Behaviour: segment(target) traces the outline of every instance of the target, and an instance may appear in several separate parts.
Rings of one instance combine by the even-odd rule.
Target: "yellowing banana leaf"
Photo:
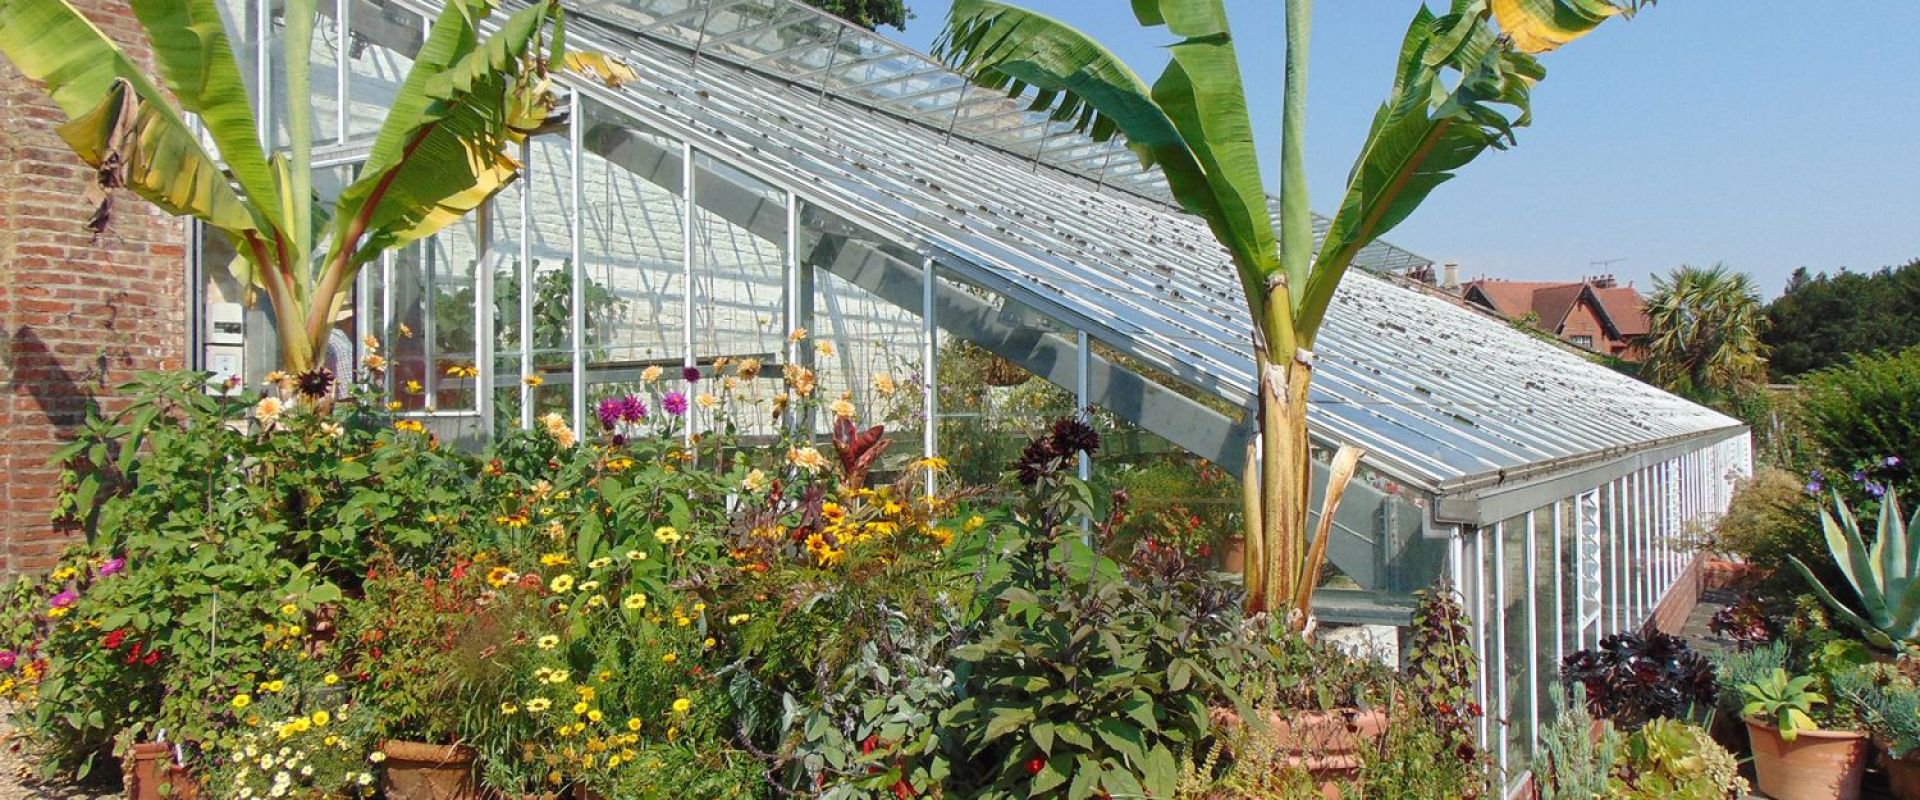
[[[625,61],[599,51],[567,51],[562,58],[564,71],[596,80],[612,88],[617,88],[638,78],[637,74]]]
[[[509,153],[551,110],[552,100],[546,76],[537,73],[538,37],[545,23],[558,15],[558,5],[545,1],[518,12],[503,23],[498,31],[428,80],[421,91],[430,100],[406,130],[400,158],[378,171],[368,166],[342,194],[334,208],[336,236],[330,260],[340,255],[339,248],[350,247],[349,267],[370,261],[382,251],[430,236],[474,209],[516,177],[520,166]],[[397,106],[383,129],[397,129]]]
[[[226,177],[201,148],[198,139],[161,105],[139,97],[133,83],[118,79],[111,84],[97,106],[58,127],[57,132],[83,161],[97,168],[112,168],[120,174],[119,183],[170,214],[193,216],[238,238],[256,230],[253,216],[233,190]]]
[[[1641,8],[1652,5],[1654,0],[1629,0],[1623,4],[1605,0],[1490,0],[1495,20],[1520,51],[1530,53],[1540,53],[1552,50],[1589,33],[1613,16],[1630,15]]]

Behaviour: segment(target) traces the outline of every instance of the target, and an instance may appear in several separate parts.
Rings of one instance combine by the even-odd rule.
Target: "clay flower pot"
[[[1388,723],[1386,713],[1376,710],[1345,709],[1328,712],[1300,712],[1287,716],[1269,714],[1266,733],[1285,755],[1287,765],[1302,769],[1316,782],[1324,800],[1339,800],[1344,786],[1350,786],[1357,780],[1362,763],[1362,750],[1375,744],[1386,731]],[[1215,724],[1228,729],[1243,724],[1237,714],[1227,709],[1213,709]]]
[[[1891,792],[1897,800],[1920,800],[1920,751],[1908,752],[1903,758],[1893,758],[1890,753],[1886,754],[1884,761]]]
[[[1792,743],[1782,739],[1777,728],[1749,718],[1746,722],[1753,751],[1756,785],[1759,792],[1774,800],[1856,800],[1860,797],[1868,750],[1868,737],[1861,732],[1817,730],[1801,731]]]
[[[171,745],[161,742],[136,743],[128,755],[125,773],[125,788],[129,800],[197,800],[200,788],[184,767],[174,763]]]
[[[385,758],[382,782],[383,794],[390,800],[480,800],[482,796],[476,779],[475,754],[471,749],[458,745],[438,745],[389,739],[381,745]]]

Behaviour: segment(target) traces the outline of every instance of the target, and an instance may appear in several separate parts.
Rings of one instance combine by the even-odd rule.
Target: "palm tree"
[[[1650,327],[1643,372],[1656,385],[1700,402],[1721,403],[1743,396],[1766,379],[1768,347],[1761,341],[1767,322],[1758,289],[1750,276],[1717,264],[1709,269],[1683,265],[1666,276],[1657,276],[1647,303]]]
[[[935,52],[977,83],[1018,96],[1034,88],[1033,106],[1103,142],[1119,132],[1144,164],[1159,167],[1180,207],[1204,219],[1235,264],[1252,322],[1261,439],[1247,453],[1244,494],[1250,611],[1286,611],[1295,631],[1310,625],[1312,595],[1320,577],[1333,512],[1362,452],[1342,446],[1334,458],[1318,531],[1307,537],[1310,479],[1306,410],[1316,336],[1339,283],[1358,252],[1407,217],[1439,185],[1482,152],[1512,145],[1514,129],[1530,122],[1529,89],[1545,75],[1535,56],[1577,38],[1614,16],[1630,13],[1652,0],[1457,0],[1444,16],[1420,7],[1405,35],[1389,96],[1377,112],[1324,241],[1314,242],[1303,164],[1306,78],[1312,0],[1287,0],[1278,237],[1268,212],[1237,58],[1222,0],[1136,0],[1131,5],[1140,25],[1168,29],[1172,62],[1151,87],[1098,42],[1059,21],[994,0],[956,0]]]
[[[283,366],[300,373],[318,365],[332,322],[357,270],[387,250],[430,236],[486,201],[519,174],[513,148],[547,119],[554,106],[548,67],[563,65],[618,81],[631,74],[603,56],[565,51],[559,0],[535,0],[482,40],[480,26],[497,4],[492,0],[447,0],[420,48],[357,175],[330,209],[315,201],[310,154],[311,109],[309,103],[287,103],[288,151],[267,152],[216,0],[129,0],[152,45],[154,69],[166,91],[66,0],[0,0],[0,49],[26,75],[41,82],[70,120],[57,131],[81,159],[98,171],[100,207],[90,225],[105,226],[108,192],[123,186],[171,214],[193,216],[228,239],[240,257],[229,267],[243,284],[260,287],[273,306]],[[286,0],[284,11],[287,95],[308,95],[317,0]],[[195,115],[210,147],[186,120]]]

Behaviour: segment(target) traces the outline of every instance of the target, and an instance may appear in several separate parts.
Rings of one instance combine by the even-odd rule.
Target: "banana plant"
[[[1836,491],[1834,513],[1822,508],[1821,521],[1829,552],[1859,601],[1857,608],[1841,603],[1834,592],[1821,582],[1803,561],[1790,555],[1794,566],[1813,588],[1817,596],[1845,621],[1859,629],[1873,645],[1890,650],[1920,646],[1920,562],[1920,537],[1909,536],[1913,528],[1920,527],[1920,512],[1909,521],[1903,521],[1896,492],[1888,490],[1880,509],[1877,534],[1870,548],[1864,541],[1854,512]]]
[[[482,38],[481,27],[497,0],[447,0],[425,38],[354,180],[329,208],[314,197],[310,152],[311,108],[304,101],[286,104],[287,150],[268,151],[216,0],[128,0],[151,45],[156,84],[142,67],[65,0],[0,0],[0,50],[26,75],[41,82],[68,119],[57,132],[98,177],[89,197],[99,205],[88,226],[100,231],[109,221],[113,189],[126,188],[170,214],[194,217],[225,237],[240,256],[229,267],[241,282],[264,292],[274,312],[283,367],[295,373],[311,370],[323,357],[326,338],[356,271],[385,251],[432,235],[480,205],[520,174],[514,147],[548,119],[555,105],[549,69],[565,66],[616,83],[632,74],[603,55],[566,52],[559,0],[535,0]],[[298,100],[310,92],[310,45],[315,30],[316,0],[287,0],[284,5],[286,94]],[[205,139],[188,123],[195,116]]]
[[[1629,15],[1652,0],[1455,0],[1443,16],[1420,6],[1403,39],[1390,92],[1374,117],[1324,241],[1315,243],[1303,162],[1311,0],[1286,0],[1278,231],[1269,213],[1232,34],[1222,0],[1133,0],[1132,9],[1140,25],[1167,29],[1171,62],[1151,86],[1106,48],[1063,22],[995,0],[955,0],[935,54],[979,84],[1018,97],[1033,89],[1030,107],[1104,142],[1119,133],[1145,166],[1159,168],[1180,208],[1203,219],[1232,260],[1252,318],[1259,440],[1247,449],[1244,493],[1249,611],[1285,612],[1294,631],[1306,630],[1325,559],[1330,520],[1363,452],[1345,445],[1335,454],[1318,529],[1308,537],[1311,469],[1306,417],[1316,338],[1339,283],[1359,252],[1402,221],[1438,186],[1477,156],[1514,143],[1514,130],[1530,122],[1529,89],[1545,75],[1535,55],[1579,38],[1615,16]]]

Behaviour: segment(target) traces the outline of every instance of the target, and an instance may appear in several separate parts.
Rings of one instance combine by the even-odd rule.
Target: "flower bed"
[[[823,403],[807,370],[789,366],[770,389],[750,360],[646,379],[595,406],[599,431],[576,432],[552,414],[474,455],[454,450],[368,392],[334,400],[330,375],[278,376],[262,394],[244,399],[205,394],[197,375],[150,375],[121,416],[93,422],[73,449],[67,512],[92,534],[43,580],[23,580],[8,591],[1,662],[45,771],[86,774],[141,741],[168,741],[211,797],[460,796],[535,796],[576,790],[609,797],[820,797],[1233,796],[1291,768],[1280,760],[1234,768],[1209,708],[1235,708],[1255,717],[1381,703],[1407,731],[1432,727],[1412,697],[1460,696],[1429,674],[1413,685],[1244,618],[1237,584],[1153,540],[1120,551],[1125,496],[1095,498],[1071,467],[1100,437],[1085,421],[1062,420],[1033,440],[1007,474],[1022,499],[1010,506],[942,477],[944,463],[904,455],[844,397]],[[1470,746],[1435,728],[1430,744],[1471,784],[1480,766]],[[830,436],[815,437],[796,422],[817,414],[833,420]],[[1366,765],[1398,758],[1385,750],[1361,756]]]

